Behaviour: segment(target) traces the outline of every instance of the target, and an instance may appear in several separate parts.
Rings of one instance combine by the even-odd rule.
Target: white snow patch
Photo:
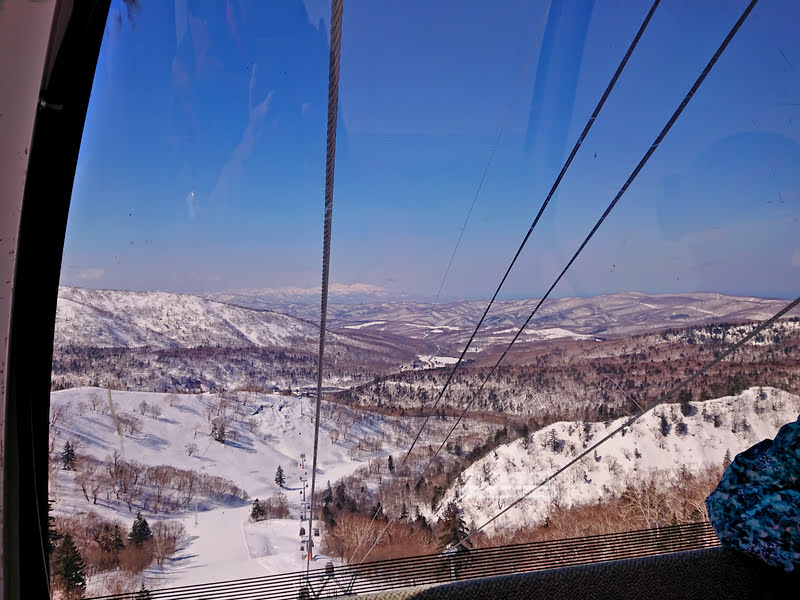
[[[358,330],[367,327],[377,325],[381,325],[386,323],[386,321],[373,321],[365,323],[356,325],[349,325],[342,327],[345,329],[349,329]]]

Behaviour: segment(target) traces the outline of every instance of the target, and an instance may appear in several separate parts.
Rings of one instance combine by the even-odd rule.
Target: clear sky
[[[198,292],[319,286],[320,275],[327,91],[329,2],[312,0],[142,1],[134,15],[114,0],[102,47],[75,182],[62,271],[62,283],[90,287]],[[371,284],[399,296],[431,299],[435,295],[531,50],[533,55],[443,291],[444,299],[483,298],[491,295],[557,173],[648,10],[649,1],[555,0],[545,21],[546,1],[345,0],[331,279],[338,284]],[[762,0],[656,153],[554,295],[591,295],[621,291],[708,291],[794,298],[800,289],[800,2]],[[664,0],[506,286],[504,297],[533,297],[544,292],[635,166],[747,4],[744,0]]]

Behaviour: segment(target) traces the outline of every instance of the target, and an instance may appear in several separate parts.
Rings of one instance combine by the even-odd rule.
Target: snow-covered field
[[[300,476],[310,474],[313,404],[309,398],[242,393],[225,397],[212,394],[186,395],[112,391],[110,407],[107,389],[79,388],[51,393],[51,451],[57,457],[67,440],[77,444],[77,455],[88,455],[102,461],[117,452],[122,459],[148,465],[164,465],[224,477],[249,493],[249,499],[210,500],[200,496],[188,510],[154,513],[135,502],[131,510],[111,493],[99,493],[96,505],[84,498],[76,471],[52,470],[50,491],[56,515],[74,515],[93,510],[106,519],[121,520],[129,527],[138,508],[151,523],[161,519],[181,521],[188,535],[178,552],[161,567],[149,567],[144,576],[152,589],[299,571],[305,566],[299,534],[302,492]],[[624,482],[657,469],[672,473],[721,462],[728,452],[731,457],[762,439],[773,437],[781,425],[797,419],[800,397],[772,388],[752,388],[737,396],[690,404],[691,411],[672,404],[658,407],[520,504],[496,523],[503,528],[542,520],[553,498],[565,505],[597,501],[607,495],[620,493]],[[462,508],[469,527],[480,525],[557,469],[617,427],[622,421],[602,423],[559,422],[498,448],[468,468],[439,504],[441,508],[454,498]],[[390,434],[390,418],[353,410],[343,417],[343,407],[331,406],[321,425],[317,490],[357,470],[373,458],[404,450]],[[264,500],[281,491],[275,481],[276,468],[282,466],[286,479],[285,487],[291,518],[248,522],[253,498]],[[208,433],[218,411],[228,415],[225,445],[213,440]],[[356,451],[359,440],[383,439],[380,452]],[[130,418],[139,419],[141,430],[131,433],[116,426]],[[98,577],[89,583],[89,594],[106,593]],[[329,558],[320,555],[312,566],[323,569]],[[422,513],[433,519],[441,517],[422,505]],[[306,454],[305,472],[300,465],[300,454]]]
[[[145,575],[152,588],[252,577],[300,570],[305,567],[300,550],[299,517],[301,511],[300,454],[308,456],[305,473],[310,477],[313,440],[313,404],[309,398],[249,394],[244,405],[232,403],[225,409],[230,417],[227,430],[228,442],[223,445],[209,437],[209,411],[213,420],[220,396],[213,395],[177,395],[116,391],[111,392],[114,417],[108,403],[108,391],[95,388],[76,388],[51,393],[51,414],[58,415],[51,433],[53,453],[60,453],[66,441],[77,442],[77,453],[103,460],[117,451],[122,459],[149,465],[169,465],[227,478],[250,494],[250,500],[221,503],[200,500],[196,510],[167,514],[141,511],[151,523],[159,519],[180,520],[186,529],[188,541],[162,568],[151,567]],[[355,471],[371,456],[350,457],[356,440],[383,434],[375,419],[361,419],[349,426],[349,435],[331,435],[332,429],[341,434],[342,424],[325,419],[320,431],[317,489]],[[123,520],[129,527],[139,506],[134,505],[131,513],[124,502],[100,493],[96,505],[86,501],[76,480],[76,472],[56,469],[50,486],[55,515],[73,515],[95,510],[103,518]],[[280,490],[274,480],[279,464],[286,474],[285,492],[292,518],[248,523],[253,498],[266,499]],[[134,416],[141,421],[141,431],[133,434],[118,431],[116,421]],[[159,407],[161,413],[157,417],[139,412],[142,402]],[[97,582],[90,582],[88,593],[104,593]],[[192,443],[198,447],[190,456],[186,448]],[[325,567],[326,559],[315,561],[319,568]],[[380,455],[396,449],[386,445]]]
[[[694,472],[703,466],[721,463],[728,452],[731,457],[764,439],[774,437],[781,426],[797,419],[800,411],[800,397],[777,389],[765,387],[746,390],[739,395],[701,402],[691,402],[691,416],[683,416],[679,404],[665,404],[646,414],[629,428],[609,440],[551,482],[542,487],[495,522],[496,527],[513,527],[519,523],[531,524],[543,519],[551,502],[556,499],[564,505],[583,504],[596,501],[610,494],[619,495],[625,482],[656,469],[676,474],[684,467]],[[443,507],[454,498],[464,510],[465,519],[472,527],[479,526],[561,467],[625,422],[621,419],[604,423],[559,422],[544,428],[527,437],[499,447],[464,471],[461,480],[450,489],[439,506]],[[685,425],[685,433],[679,433],[681,423]],[[662,414],[668,426],[662,429]]]

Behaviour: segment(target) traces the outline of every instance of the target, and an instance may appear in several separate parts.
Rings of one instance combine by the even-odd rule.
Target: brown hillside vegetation
[[[462,407],[475,397],[471,410],[503,413],[525,417],[533,429],[561,420],[601,421],[630,414],[650,404],[675,385],[713,360],[752,329],[753,324],[715,324],[609,341],[576,341],[522,346],[513,350],[477,395],[497,356],[490,349],[481,354],[481,361],[460,367],[443,398],[441,409],[447,411]],[[795,359],[800,353],[800,319],[791,319],[775,324],[687,388],[681,400],[701,400],[735,394],[749,387],[761,385],[793,390],[800,388],[800,366]],[[337,394],[338,401],[357,405],[408,409],[432,406],[452,369],[443,368],[426,371],[409,371],[381,378]]]

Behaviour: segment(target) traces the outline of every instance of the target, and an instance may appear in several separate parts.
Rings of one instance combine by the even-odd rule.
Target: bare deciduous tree
[[[186,532],[184,527],[179,521],[157,521],[152,527],[156,563],[160,566],[163,565],[164,560],[173,554],[177,551]]]

